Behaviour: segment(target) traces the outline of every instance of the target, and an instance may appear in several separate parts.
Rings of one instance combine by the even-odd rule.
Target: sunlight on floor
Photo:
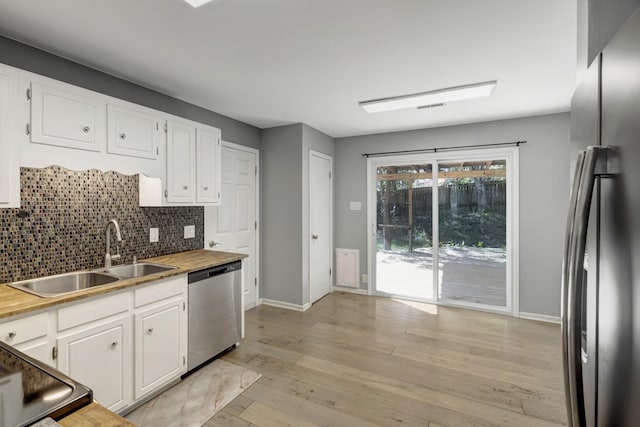
[[[424,303],[406,300],[392,298],[392,301],[394,301],[419,310],[425,313],[434,315],[438,315],[438,306],[433,304]]]
[[[506,307],[506,250],[497,248],[453,247],[442,247],[439,252],[438,273],[438,300],[461,301],[498,307]],[[435,300],[433,281],[433,255],[431,249],[423,248],[410,252],[378,250],[376,257],[376,291],[394,295],[399,295],[422,300]]]

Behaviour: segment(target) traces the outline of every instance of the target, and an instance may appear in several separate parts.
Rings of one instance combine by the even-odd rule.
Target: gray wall
[[[4,37],[0,36],[0,62],[5,64],[111,96],[171,114],[217,127],[221,129],[223,140],[255,148],[260,148],[260,129],[214,112],[143,87],[113,76],[79,64]]]
[[[588,63],[591,63],[596,56],[600,53],[628,19],[636,10],[640,5],[640,0],[588,0],[587,15],[588,31],[587,35]],[[579,27],[579,36],[584,35]],[[584,5],[579,5],[579,9],[584,9]]]
[[[560,284],[564,229],[568,204],[569,184],[569,113],[558,114],[430,129],[336,139],[335,164],[335,183],[336,247],[359,249],[361,254],[361,273],[367,272],[366,193],[366,160],[361,154],[371,152],[482,144],[523,140],[529,141],[520,147],[520,285],[520,312],[556,316],[560,315]],[[362,201],[363,211],[349,211],[349,201]]]
[[[335,142],[333,138],[305,124],[296,124],[263,130],[261,143],[262,201],[261,275],[262,279],[261,294],[262,298],[285,302],[301,306],[309,302],[309,228],[309,150],[314,150],[333,157],[335,153]]]
[[[261,297],[268,299],[301,305],[303,300],[301,281],[303,258],[301,250],[302,234],[302,142],[303,124],[297,124],[262,130],[261,171],[262,210],[261,245]]]

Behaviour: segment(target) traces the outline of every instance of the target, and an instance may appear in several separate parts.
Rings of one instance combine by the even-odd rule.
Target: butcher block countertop
[[[174,269],[138,278],[123,279],[111,284],[104,285],[65,295],[44,298],[15,289],[5,284],[0,285],[0,319],[33,311],[44,309],[58,305],[124,289],[157,280],[216,266],[243,259],[248,255],[227,252],[211,251],[202,249],[176,253],[147,259],[139,261],[178,267]]]
[[[57,422],[64,427],[94,427],[98,426],[103,427],[134,427],[135,425],[124,418],[110,411],[99,404],[94,402],[84,407]]]

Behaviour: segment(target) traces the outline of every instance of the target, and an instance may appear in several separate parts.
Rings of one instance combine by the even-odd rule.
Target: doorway
[[[324,154],[310,150],[309,157],[309,229],[310,233],[309,240],[309,292],[310,304],[330,293],[332,284],[332,271],[333,259],[332,254],[333,242],[332,219],[333,214],[332,197],[332,158]]]
[[[517,313],[517,281],[514,274],[517,269],[517,217],[513,214],[517,206],[517,148],[464,151],[369,158],[368,163],[369,182],[368,215],[371,231],[369,235],[369,293],[491,311]]]
[[[221,205],[216,207],[205,207],[205,249],[242,253],[249,255],[244,261],[243,265],[244,275],[244,310],[250,309],[258,304],[259,239],[257,218],[259,205],[258,164],[259,151],[251,148],[223,141],[222,146],[222,178]]]

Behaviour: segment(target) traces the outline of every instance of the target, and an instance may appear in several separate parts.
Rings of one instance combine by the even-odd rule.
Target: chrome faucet
[[[110,231],[111,227],[115,229],[117,241],[121,243],[122,239],[119,224],[115,219],[111,219],[107,224],[105,229],[106,245],[106,251],[104,260],[104,264],[105,268],[112,266],[112,260],[120,259],[119,248],[116,243],[116,255],[111,255],[110,251],[111,251]]]

